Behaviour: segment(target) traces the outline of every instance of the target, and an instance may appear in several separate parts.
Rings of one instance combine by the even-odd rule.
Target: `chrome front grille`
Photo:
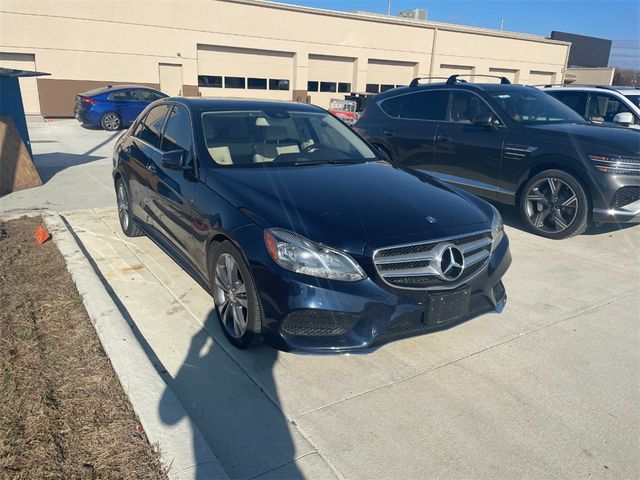
[[[424,243],[388,247],[377,250],[374,254],[373,259],[377,272],[386,283],[395,287],[413,289],[426,289],[441,290],[454,288],[473,277],[483,269],[488,262],[491,251],[492,240],[490,230],[462,236],[444,238]],[[459,276],[453,280],[447,278],[443,273],[443,262],[447,262],[445,251],[450,247],[455,247],[462,255],[464,259],[463,267]]]

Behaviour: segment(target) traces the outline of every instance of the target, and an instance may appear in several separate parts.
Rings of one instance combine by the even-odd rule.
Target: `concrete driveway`
[[[226,344],[209,295],[147,238],[127,239],[121,233],[114,208],[77,211],[65,215],[170,387],[175,391],[231,478],[470,478],[639,478],[640,466],[640,227],[600,230],[566,241],[554,242],[508,227],[514,262],[505,279],[509,302],[503,315],[490,314],[445,331],[391,343],[365,355],[317,356],[282,353],[265,346],[253,351],[238,351]],[[168,425],[180,420],[163,414],[163,400],[151,405]]]

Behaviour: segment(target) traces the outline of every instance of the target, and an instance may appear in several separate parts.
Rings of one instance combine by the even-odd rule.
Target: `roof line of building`
[[[374,13],[354,12],[346,12],[282,3],[266,0],[218,0],[232,3],[236,3],[297,12],[350,19],[415,27],[436,30],[434,29],[492,36],[570,46],[571,42],[552,39],[545,36],[497,30],[488,28],[468,26],[462,25],[392,16]]]

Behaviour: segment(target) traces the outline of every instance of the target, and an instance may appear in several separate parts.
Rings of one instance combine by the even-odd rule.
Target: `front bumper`
[[[640,174],[636,175],[622,175],[603,173],[598,172],[596,175],[595,190],[592,194],[593,203],[592,216],[594,222],[601,223],[633,223],[640,222]]]
[[[259,293],[263,314],[263,337],[266,342],[278,349],[313,352],[348,352],[372,348],[392,340],[450,327],[485,313],[503,311],[507,297],[501,279],[511,263],[508,239],[506,235],[493,253],[486,267],[466,283],[449,292],[464,291],[468,298],[468,308],[436,324],[430,302],[445,292],[400,289],[384,284],[377,275],[370,258],[356,258],[368,275],[367,279],[354,283],[327,280],[300,275],[285,271],[263,259],[259,262],[251,262],[253,275]]]

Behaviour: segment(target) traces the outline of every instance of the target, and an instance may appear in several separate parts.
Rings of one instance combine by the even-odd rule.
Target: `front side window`
[[[489,93],[501,109],[514,121],[523,124],[573,123],[585,123],[584,119],[571,109],[541,90],[531,87],[521,87],[513,86],[516,88],[508,88],[491,90]]]
[[[606,122],[613,122],[615,117],[618,113],[631,112],[631,110],[619,99],[611,95],[605,94],[596,94],[592,93],[589,98],[588,111],[588,119],[593,122],[599,123]]]
[[[427,120],[431,120],[436,121],[445,120],[449,95],[449,91],[439,90],[432,91],[422,91],[410,94],[404,96],[403,101],[403,105],[400,114],[400,118]]]
[[[456,123],[461,123],[470,124],[475,123],[476,119],[479,115],[490,115],[495,116],[487,104],[480,98],[476,95],[472,93],[464,91],[454,91],[452,94],[451,104],[449,116],[449,120]]]
[[[151,109],[143,120],[141,120],[132,135],[155,147],[158,147],[161,132],[165,117],[169,109],[168,105],[160,105]]]
[[[223,112],[217,111],[203,112],[201,118],[206,147],[213,161],[219,165],[241,167],[264,165],[262,166],[297,165],[333,162],[358,162],[378,159],[376,154],[348,127],[343,124],[332,115],[322,112],[290,111],[284,108],[275,108],[266,110],[230,111]]]
[[[191,151],[192,141],[189,114],[187,110],[182,106],[176,104],[172,109],[168,117],[161,145],[161,150],[167,152],[177,150]]]

